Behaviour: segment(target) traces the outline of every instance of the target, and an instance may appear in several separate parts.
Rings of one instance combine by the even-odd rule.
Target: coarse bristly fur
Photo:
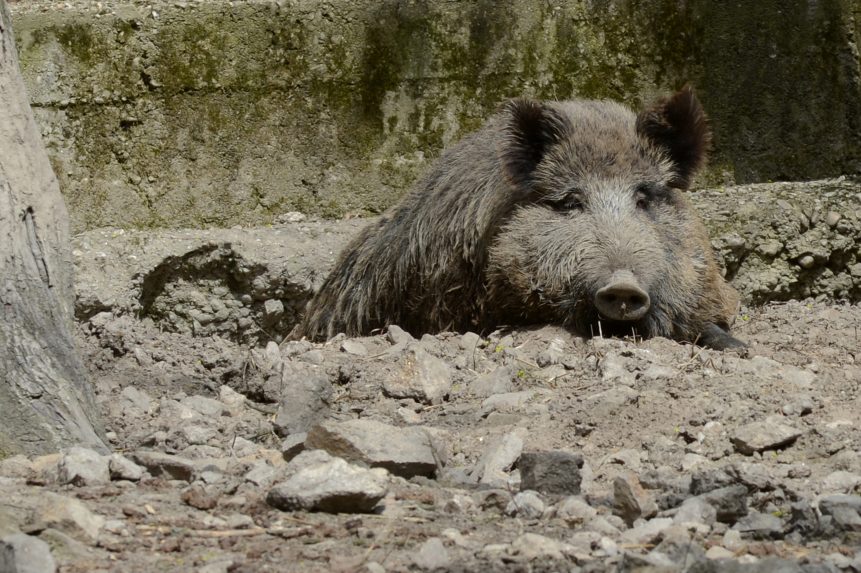
[[[585,335],[594,333],[668,337],[719,348],[743,345],[728,333],[738,308],[738,294],[724,281],[716,264],[705,228],[684,193],[706,157],[710,136],[705,115],[693,91],[687,87],[636,114],[615,102],[582,100],[542,102],[522,99],[510,101],[480,129],[445,152],[409,194],[379,221],[365,229],[347,247],[291,336],[324,339],[341,332],[357,336],[394,323],[414,334],[445,331],[487,331],[495,327],[547,323],[564,324]],[[619,269],[627,272],[651,300],[647,314],[632,322],[606,320],[595,308],[595,295]]]

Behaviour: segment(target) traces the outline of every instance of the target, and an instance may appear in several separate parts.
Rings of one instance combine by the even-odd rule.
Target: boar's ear
[[[508,116],[505,131],[506,137],[502,153],[502,159],[505,171],[516,185],[527,186],[531,183],[533,172],[551,146],[562,139],[566,130],[567,122],[558,112],[537,101],[525,99],[516,99],[505,104],[503,111]]]
[[[658,101],[638,115],[636,125],[638,133],[665,149],[676,167],[676,176],[672,184],[684,189],[688,188],[695,172],[704,164],[711,139],[711,135],[703,108],[690,86],[686,86],[674,94]]]

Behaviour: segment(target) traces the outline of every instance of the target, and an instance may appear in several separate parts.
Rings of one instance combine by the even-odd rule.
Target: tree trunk
[[[33,454],[54,451],[66,445],[77,444],[105,451],[101,427],[93,394],[71,336],[73,297],[69,229],[67,212],[30,108],[26,90],[20,74],[9,13],[5,0],[0,0],[0,458],[13,453]]]

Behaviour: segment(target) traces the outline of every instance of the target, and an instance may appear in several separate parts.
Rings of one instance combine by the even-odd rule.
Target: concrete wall
[[[318,0],[153,2],[154,9],[130,3],[98,11],[93,2],[62,10],[41,8],[48,3],[37,0],[12,4],[15,29],[25,78],[77,230],[106,226],[133,227],[219,226],[268,223],[281,212],[296,210],[332,217],[382,212],[400,196],[440,149],[475,127],[505,99],[514,96],[615,98],[636,106],[689,80],[696,86],[712,118],[716,137],[713,164],[701,183],[813,178],[861,171],[861,77],[857,47],[861,0],[722,2],[708,0]]]

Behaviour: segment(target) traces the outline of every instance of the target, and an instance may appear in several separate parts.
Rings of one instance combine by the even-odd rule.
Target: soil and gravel
[[[36,458],[14,457],[0,461],[0,562],[36,555],[55,561],[60,571],[256,572],[261,571],[861,571],[861,333],[861,306],[823,297],[743,308],[734,332],[750,345],[746,353],[718,352],[662,339],[582,339],[553,326],[488,333],[445,333],[414,338],[395,326],[373,336],[349,339],[339,336],[325,344],[282,340],[297,311],[284,301],[314,292],[343,239],[331,234],[327,223],[303,222],[308,241],[302,256],[257,256],[286,242],[300,244],[290,226],[245,234],[240,230],[175,233],[167,242],[150,242],[141,234],[102,231],[75,239],[78,268],[77,340],[90,370],[114,454],[105,456],[80,448]]]

